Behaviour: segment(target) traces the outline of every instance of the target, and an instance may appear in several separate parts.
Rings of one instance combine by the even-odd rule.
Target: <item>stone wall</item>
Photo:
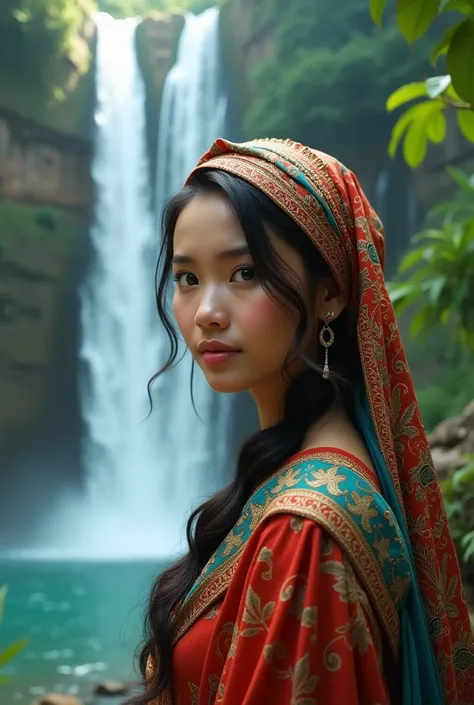
[[[89,170],[91,153],[91,145],[82,139],[62,135],[4,111],[0,111],[0,417],[0,436],[14,433],[29,423],[41,407],[51,358],[51,351],[58,324],[58,304],[69,269],[69,263],[76,244],[75,239],[80,228],[86,228],[91,214],[92,188]]]
[[[24,202],[32,204],[48,203],[82,212],[89,212],[92,195],[90,172],[91,146],[89,142],[79,138],[61,134],[47,128],[41,127],[14,114],[0,109],[0,198]]]

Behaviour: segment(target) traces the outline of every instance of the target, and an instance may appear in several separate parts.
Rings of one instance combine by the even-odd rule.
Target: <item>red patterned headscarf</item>
[[[331,268],[333,275],[357,317],[357,336],[367,396],[379,449],[390,473],[392,483],[406,522],[432,644],[442,679],[446,702],[450,705],[474,703],[474,645],[468,611],[462,592],[460,572],[412,382],[393,309],[384,281],[384,239],[382,226],[353,173],[332,157],[289,140],[263,139],[238,145],[219,138],[202,158],[195,169],[215,168],[243,178],[265,194],[295,221],[311,240]]]

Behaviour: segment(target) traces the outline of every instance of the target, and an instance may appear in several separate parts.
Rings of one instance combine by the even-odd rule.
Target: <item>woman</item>
[[[412,383],[383,276],[383,229],[353,174],[335,159],[288,140],[261,140],[241,145],[218,139],[190,176],[183,190],[170,199],[164,214],[164,238],[158,294],[159,312],[173,344],[167,368],[176,358],[176,337],[165,309],[170,273],[176,281],[172,308],[183,338],[211,387],[220,392],[251,391],[258,407],[261,430],[243,445],[235,480],[193,513],[188,525],[189,553],[159,578],[150,597],[147,640],[140,660],[149,688],[134,703],[254,705],[387,705],[474,704],[474,658],[473,639],[456,559]]]

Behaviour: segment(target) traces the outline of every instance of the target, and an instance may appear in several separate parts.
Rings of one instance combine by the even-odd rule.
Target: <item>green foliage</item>
[[[16,246],[21,237],[24,241],[39,239],[47,245],[49,243],[53,244],[56,250],[67,255],[75,243],[78,230],[77,223],[72,215],[58,208],[43,206],[34,208],[12,201],[5,201],[0,204],[0,248],[8,248],[11,244]]]
[[[399,269],[399,280],[390,284],[389,289],[395,309],[399,315],[409,307],[415,306],[416,312],[412,319],[410,330],[413,336],[423,335],[440,325],[451,328],[451,339],[474,351],[474,233],[474,178],[451,166],[447,171],[462,189],[457,200],[436,206],[430,214],[430,219],[442,220],[440,226],[425,229],[411,240],[414,247],[401,262]],[[409,278],[404,277],[410,271]]]
[[[427,383],[417,385],[417,394],[424,425],[429,432],[433,431],[436,426],[447,418],[451,418],[460,414],[474,397],[474,376],[472,372],[474,365],[474,358],[472,354],[454,354],[444,332],[438,328],[434,332],[432,338],[438,336],[438,343],[447,348],[436,359],[433,350],[437,343],[421,347],[421,359],[416,363],[410,365],[416,381],[418,369],[422,366],[433,365],[435,370],[431,375],[431,380]]]
[[[389,147],[389,156],[395,156],[399,144],[403,139],[403,151],[404,159],[410,167],[415,168],[421,164],[425,157],[427,151],[428,141],[438,145],[444,140],[447,130],[447,123],[445,112],[448,107],[454,107],[458,109],[457,116],[458,124],[462,133],[470,142],[474,142],[474,113],[468,104],[462,102],[459,96],[453,88],[450,75],[443,75],[430,78],[423,82],[415,82],[407,84],[399,88],[390,95],[386,103],[386,109],[390,112],[411,101],[420,98],[425,100],[416,103],[406,110],[398,119],[393,127]]]
[[[42,88],[48,88],[55,84],[50,79],[57,76],[57,62],[68,60],[84,71],[88,66],[88,55],[84,51],[81,35],[85,15],[92,12],[95,7],[90,0],[81,0],[73,3],[69,0],[3,0],[0,12],[0,64],[5,65],[22,80],[32,85],[39,82]]]
[[[2,651],[0,651],[0,670],[10,663],[16,656],[19,652],[25,648],[29,641],[28,639],[22,639],[11,644]],[[0,587],[0,623],[2,620],[5,602],[8,590],[6,585]],[[10,681],[10,678],[6,676],[0,675],[0,684],[6,683]]]
[[[426,155],[428,142],[440,144],[446,136],[446,119],[444,111],[448,108],[458,109],[458,125],[467,140],[474,142],[474,0],[406,0],[396,0],[396,12],[399,29],[407,41],[411,44],[426,34],[439,15],[452,20],[441,39],[433,47],[430,54],[431,61],[434,67],[440,56],[445,55],[448,75],[433,77],[424,82],[402,86],[388,100],[386,108],[390,111],[414,99],[423,98],[423,102],[417,103],[400,116],[394,127],[389,147],[389,153],[393,157],[402,138],[405,161],[413,168],[421,164]],[[370,10],[374,22],[380,26],[387,0],[370,0]],[[451,17],[450,12],[456,13]]]
[[[275,27],[275,55],[257,65],[251,78],[253,99],[245,121],[245,132],[247,137],[270,135],[286,137],[290,131],[293,138],[309,143],[315,143],[329,151],[336,150],[340,156],[342,143],[353,144],[355,134],[359,144],[364,139],[370,140],[372,149],[377,138],[383,145],[388,128],[388,121],[383,108],[384,97],[402,81],[428,70],[427,52],[423,50],[423,42],[412,51],[408,51],[393,18],[381,32],[374,28],[364,0],[355,0],[342,4],[336,14],[332,0],[295,0],[286,4],[268,1],[258,12],[265,12],[265,21]],[[266,25],[262,19],[255,18],[256,27]]]
[[[106,12],[117,18],[123,18],[133,16],[144,16],[158,12],[166,12],[175,11],[179,12],[188,11],[198,14],[203,11],[220,3],[212,0],[97,0],[98,10]]]
[[[82,135],[85,131],[85,112],[90,109],[93,89],[93,78],[89,70],[92,38],[90,34],[92,24],[86,19],[95,9],[94,0],[11,0],[2,0],[0,8],[0,105],[36,122],[64,132]]]
[[[468,455],[466,459],[466,465],[441,482],[441,486],[446,510],[450,525],[451,533],[461,560],[465,564],[474,570],[474,455]]]

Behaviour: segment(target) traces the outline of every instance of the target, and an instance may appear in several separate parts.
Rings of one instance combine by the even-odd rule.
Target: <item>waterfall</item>
[[[192,407],[189,384],[191,365],[189,358],[159,379],[153,391],[154,408],[150,416],[146,388],[148,380],[161,366],[167,354],[166,336],[156,313],[154,272],[160,241],[156,217],[168,195],[181,186],[188,172],[210,143],[225,130],[226,97],[220,73],[218,10],[209,10],[199,16],[187,15],[180,42],[177,61],[166,79],[160,119],[156,205],[153,211],[146,138],[145,87],[136,57],[136,30],[140,18],[117,20],[102,12],[96,16],[97,33],[95,130],[92,175],[95,188],[95,212],[90,234],[91,263],[80,291],[81,318],[80,371],[79,387],[84,430],[83,455],[85,486],[81,496],[75,492],[52,499],[50,514],[37,538],[40,552],[23,551],[24,557],[105,559],[167,557],[182,550],[185,521],[193,505],[221,485],[227,451],[232,397],[212,393],[199,370],[195,374],[194,395],[200,419]]]
[[[82,345],[80,349],[81,375],[80,390],[85,431],[84,450],[88,524],[95,542],[105,553],[166,553],[176,539],[161,480],[169,470],[163,462],[157,436],[157,420],[153,414],[146,420],[149,408],[145,385],[158,368],[158,350],[153,330],[157,329],[150,252],[157,252],[158,243],[152,215],[146,140],[145,87],[136,59],[135,34],[139,18],[116,20],[103,12],[97,15],[97,101],[95,113],[95,148],[92,171],[96,192],[94,224],[90,233],[92,252],[91,267],[81,292]]]
[[[177,59],[165,81],[159,125],[157,164],[156,220],[159,225],[162,207],[167,197],[182,186],[187,176],[199,158],[217,137],[226,135],[225,117],[227,102],[221,71],[218,9],[212,8],[197,16],[187,14],[178,47]],[[158,411],[162,457],[166,458],[165,467],[174,469],[169,490],[169,500],[174,509],[181,514],[186,513],[197,497],[209,495],[222,481],[222,470],[225,464],[232,398],[227,395],[216,395],[208,386],[199,368],[195,370],[193,387],[200,421],[192,406],[190,392],[191,359],[187,354],[176,369],[167,372],[157,384],[157,398],[167,399],[166,405],[159,404]],[[157,325],[157,335],[163,336]]]

